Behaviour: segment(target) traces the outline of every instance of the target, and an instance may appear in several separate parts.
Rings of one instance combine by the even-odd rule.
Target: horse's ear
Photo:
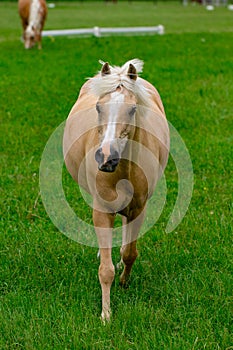
[[[127,74],[128,75],[130,79],[135,80],[137,79],[137,73],[136,69],[134,65],[130,63],[129,66]]]
[[[104,64],[101,70],[101,74],[102,76],[106,75],[111,74],[110,68],[108,62],[104,63]]]

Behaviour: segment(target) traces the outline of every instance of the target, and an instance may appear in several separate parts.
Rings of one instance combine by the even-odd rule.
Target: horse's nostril
[[[115,167],[118,165],[120,158],[118,151],[111,147],[111,153],[108,158],[106,164],[106,165],[110,166]]]
[[[110,159],[109,162],[108,160],[106,164],[111,166],[115,166],[118,165],[119,161],[119,158],[113,158],[115,159]]]
[[[113,160],[115,163],[116,161],[119,162],[119,160],[120,156],[117,150],[111,148],[111,153],[109,157],[108,156],[108,161]]]
[[[99,166],[99,170],[106,172],[114,172],[118,164],[120,159],[118,158],[113,158],[115,159],[110,159],[106,162]]]
[[[96,151],[95,155],[95,159],[99,165],[100,164],[103,163],[104,158],[104,154],[102,152],[102,148],[100,148]]]

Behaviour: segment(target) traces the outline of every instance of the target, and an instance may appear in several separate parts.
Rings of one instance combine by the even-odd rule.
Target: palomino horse
[[[21,18],[23,29],[23,35],[24,45],[26,49],[32,48],[37,41],[38,47],[40,50],[42,46],[41,43],[41,33],[43,29],[45,20],[47,15],[47,8],[45,0],[19,0],[18,5],[19,14]]]
[[[162,102],[156,89],[147,81],[139,77],[137,73],[142,71],[143,62],[137,59],[133,59],[120,67],[112,67],[104,62],[100,73],[86,82],[82,87],[79,96],[68,117],[64,131],[63,146],[65,164],[73,179],[93,197],[93,220],[98,240],[100,256],[99,278],[102,290],[102,311],[101,316],[104,321],[110,319],[110,289],[115,275],[115,271],[111,256],[112,240],[112,233],[115,217],[118,212],[122,217],[122,230],[121,263],[124,267],[120,280],[121,285],[126,285],[133,264],[138,254],[136,247],[137,237],[145,215],[146,203],[153,193],[157,182],[166,165],[169,152],[169,131]]]

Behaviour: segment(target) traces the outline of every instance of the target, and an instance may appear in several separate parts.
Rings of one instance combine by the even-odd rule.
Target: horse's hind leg
[[[126,285],[129,278],[130,274],[133,264],[137,257],[138,253],[136,247],[136,243],[137,241],[136,240],[132,242],[125,245],[121,247],[121,256],[124,267],[123,271],[120,277],[120,284],[124,286]]]
[[[122,228],[123,232],[122,239],[122,246],[120,251],[121,255],[121,263],[123,263],[124,268],[122,273],[120,277],[120,284],[122,285],[126,285],[129,278],[130,274],[133,264],[136,259],[138,254],[136,244],[137,244],[137,240],[138,234],[144,218],[145,210],[142,210],[140,214],[133,220],[127,224],[127,219],[124,217],[122,217],[122,224],[123,224]]]

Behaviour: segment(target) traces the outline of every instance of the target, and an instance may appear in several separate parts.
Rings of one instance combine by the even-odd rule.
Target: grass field
[[[99,349],[212,350],[233,350],[232,249],[232,133],[233,59],[233,13],[222,7],[210,12],[199,6],[172,4],[119,3],[115,6],[98,3],[59,3],[49,13],[46,29],[85,27],[96,25],[165,25],[166,35],[142,37],[70,38],[44,38],[42,51],[35,50],[25,51],[19,39],[21,32],[16,3],[1,3],[0,48],[1,183],[0,298],[0,349],[53,350]],[[42,153],[49,136],[67,116],[85,79],[95,74],[99,68],[98,59],[119,65],[134,56],[145,60],[143,76],[157,87],[162,97],[168,119],[178,131],[185,142],[192,160],[195,180],[192,200],[187,213],[181,224],[170,234],[165,233],[165,227],[177,197],[177,174],[174,162],[170,158],[166,172],[168,192],[166,205],[158,223],[138,241],[139,256],[134,266],[129,288],[124,290],[119,287],[119,275],[115,279],[111,294],[113,316],[111,322],[104,326],[100,323],[101,293],[97,274],[99,262],[96,257],[97,249],[81,245],[69,239],[57,230],[46,213],[39,194],[39,167]],[[75,185],[64,170],[64,187],[71,204],[78,207],[80,215],[90,217],[90,210],[86,208],[80,199]],[[119,261],[119,248],[113,248],[114,264]]]

